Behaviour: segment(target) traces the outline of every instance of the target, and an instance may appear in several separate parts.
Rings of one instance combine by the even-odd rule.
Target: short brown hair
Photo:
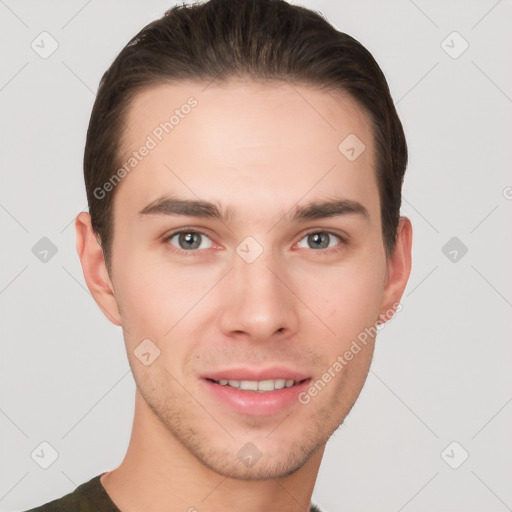
[[[94,192],[110,179],[121,165],[121,141],[126,112],[135,94],[153,85],[190,80],[201,82],[225,81],[233,77],[247,77],[254,80],[288,81],[348,93],[369,116],[373,129],[377,178],[381,208],[383,242],[388,256],[393,251],[400,214],[402,184],[407,162],[407,147],[402,125],[399,119],[384,75],[371,53],[352,37],[335,29],[320,13],[279,0],[211,0],[203,4],[178,5],[167,10],[162,17],[148,24],[128,42],[102,77],[92,111],[87,133],[84,156],[84,176],[92,226],[101,243],[107,266],[110,273],[113,235],[113,204],[115,189],[100,199]]]

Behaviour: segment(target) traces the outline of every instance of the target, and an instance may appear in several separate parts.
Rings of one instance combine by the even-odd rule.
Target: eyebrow
[[[164,196],[152,202],[137,213],[139,217],[152,215],[185,216],[214,219],[226,222],[232,221],[236,216],[234,211],[230,208],[222,208],[216,203],[203,200],[194,200],[176,197]],[[280,212],[281,217],[290,221],[302,222],[345,215],[358,215],[369,220],[368,210],[359,202],[346,199],[337,199],[328,201],[312,202],[296,207],[289,213]]]

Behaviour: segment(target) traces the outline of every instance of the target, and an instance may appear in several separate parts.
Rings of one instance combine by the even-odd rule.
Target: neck
[[[101,483],[117,507],[124,512],[154,512],[164,510],[168,512],[219,512],[237,510],[249,512],[276,512],[284,510],[291,512],[304,512],[308,511],[325,444],[313,454],[307,462],[296,471],[283,477],[264,480],[242,480],[222,475],[206,466],[172,435],[153,413],[137,390],[136,394],[134,419],[130,443],[124,459],[119,466],[101,477]]]

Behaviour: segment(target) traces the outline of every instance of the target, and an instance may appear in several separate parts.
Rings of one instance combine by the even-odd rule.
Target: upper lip
[[[283,379],[292,380],[299,382],[310,377],[307,374],[291,369],[284,367],[274,366],[269,368],[259,369],[244,367],[234,368],[215,371],[202,375],[202,378],[218,381],[222,379],[233,380],[240,380],[257,381]]]

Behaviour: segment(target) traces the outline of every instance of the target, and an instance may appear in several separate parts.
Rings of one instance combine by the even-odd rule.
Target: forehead
[[[135,212],[165,193],[224,202],[234,209],[241,208],[255,216],[254,206],[258,205],[258,212],[277,204],[280,211],[303,198],[309,200],[320,196],[337,195],[368,202],[367,208],[371,210],[377,196],[371,126],[369,118],[352,98],[345,94],[321,91],[310,86],[281,82],[256,83],[252,81],[239,80],[220,84],[186,82],[153,86],[137,94],[132,101],[127,112],[122,140],[121,163],[132,161],[116,193],[115,210],[124,213]],[[350,160],[343,152],[347,139],[358,152],[365,148],[358,158]]]

